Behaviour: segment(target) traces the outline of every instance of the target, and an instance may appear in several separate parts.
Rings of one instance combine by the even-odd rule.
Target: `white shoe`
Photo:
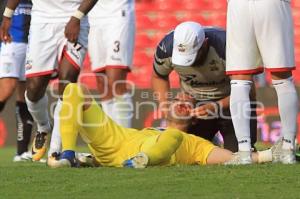
[[[32,154],[29,152],[25,152],[20,155],[15,155],[13,159],[13,162],[21,162],[32,161]]]
[[[240,152],[237,152],[233,154],[233,158],[230,160],[224,163],[224,165],[243,165],[252,164],[251,152],[245,151],[246,152],[242,151],[238,151]]]
[[[52,168],[69,167],[71,167],[71,162],[66,159],[60,159],[60,155],[62,154],[55,152],[51,154],[52,155],[48,157],[47,161],[47,165]]]
[[[272,162],[275,163],[281,162],[280,161],[280,159],[282,147],[282,138],[280,138],[277,142],[276,141],[272,147],[271,146],[272,156]]]
[[[58,159],[60,158],[52,155],[49,157],[48,157],[47,161],[47,165],[52,168],[58,168],[67,167],[71,167],[71,162],[69,160],[65,159]]]
[[[95,167],[98,165],[95,165],[94,156],[93,158],[92,154],[88,153],[76,153],[76,158],[78,163],[80,167]]]
[[[296,159],[295,152],[293,149],[287,150],[289,149],[282,149],[283,141],[281,137],[271,148],[272,154],[272,158],[273,158],[272,162],[275,163],[282,162],[280,163],[287,164],[294,164],[296,163]]]
[[[296,160],[295,151],[291,149],[292,150],[288,150],[282,149],[281,152],[280,158],[280,162],[284,164],[295,164],[296,162]]]
[[[65,159],[62,159],[58,160],[54,160],[49,162],[49,160],[47,161],[47,165],[52,168],[60,168],[71,167],[71,162],[69,160]]]

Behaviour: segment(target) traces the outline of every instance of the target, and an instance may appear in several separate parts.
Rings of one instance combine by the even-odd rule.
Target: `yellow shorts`
[[[216,146],[214,145],[209,141],[194,135],[184,133],[184,137],[181,145],[178,149],[175,154],[176,158],[176,163],[181,164],[194,164],[205,165],[207,161],[207,159],[210,153]]]

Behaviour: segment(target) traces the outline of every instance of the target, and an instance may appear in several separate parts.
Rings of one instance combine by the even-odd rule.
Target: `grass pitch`
[[[51,169],[40,163],[13,163],[12,158],[16,149],[10,148],[0,149],[0,199],[13,198],[95,198],[101,199],[110,198],[157,198],[161,199],[168,198],[177,199],[188,198],[224,198],[228,199],[233,198],[300,198],[300,165],[290,165],[272,164],[241,166],[186,166],[156,167],[139,170],[119,168],[75,168]]]

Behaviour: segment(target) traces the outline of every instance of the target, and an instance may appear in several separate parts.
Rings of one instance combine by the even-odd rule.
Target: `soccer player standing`
[[[38,132],[35,137],[32,149],[33,156],[33,160],[38,160],[45,154],[48,140],[47,135],[51,130],[47,108],[48,106],[48,98],[45,94],[47,86],[51,78],[58,72],[59,79],[65,81],[60,81],[59,92],[62,93],[66,82],[76,82],[86,52],[88,32],[88,27],[87,18],[83,16],[93,7],[97,0],[58,0],[54,1],[44,0],[33,0],[32,16],[31,21],[28,48],[28,52],[26,60],[26,74],[27,80],[25,97],[28,108],[34,120],[37,124]],[[11,37],[8,31],[10,27],[12,14],[21,0],[8,0],[1,28],[1,37],[2,41],[7,42],[11,41]],[[58,122],[54,121],[54,130],[59,131],[59,126]],[[61,102],[59,100],[55,112],[58,114]],[[60,142],[56,145],[60,146]]]
[[[91,60],[92,67],[92,71],[98,74],[97,77],[98,88],[101,96],[101,103],[104,110],[115,122],[125,127],[131,127],[132,112],[133,108],[131,95],[128,93],[126,81],[127,74],[132,64],[134,46],[135,30],[135,21],[134,0],[104,0],[98,2],[89,14],[90,31],[88,49]]]
[[[19,5],[16,9],[13,15],[12,20],[12,25],[10,29],[10,32],[12,36],[12,43],[4,43],[1,45],[0,60],[0,112],[3,110],[7,100],[12,96],[15,90],[17,90],[16,103],[17,136],[17,153],[13,160],[16,161],[22,161],[31,160],[31,155],[27,152],[29,143],[30,142],[33,120],[28,110],[26,105],[24,96],[25,90],[25,62],[29,28],[30,24],[30,16],[32,5],[31,1],[27,0],[21,0]]]
[[[233,118],[233,122],[236,134],[239,144],[239,153],[237,154],[242,159],[241,164],[248,164],[252,163],[251,154],[249,121],[250,115],[250,107],[249,94],[252,83],[252,76],[265,70],[271,72],[272,82],[277,94],[279,113],[281,118],[283,139],[280,143],[282,148],[281,151],[280,162],[288,164],[295,163],[294,144],[297,125],[298,99],[291,71],[295,69],[294,56],[294,42],[293,25],[290,0],[264,0],[260,1],[240,0],[228,0],[227,21],[227,54],[226,70],[227,74],[231,76],[231,83],[230,108]]]

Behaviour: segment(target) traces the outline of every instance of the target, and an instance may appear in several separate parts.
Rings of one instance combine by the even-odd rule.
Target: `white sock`
[[[239,151],[251,151],[250,125],[251,110],[249,94],[251,89],[252,83],[252,81],[240,80],[231,80],[231,88],[230,103],[230,107],[231,115],[235,131],[235,132],[238,142]]]
[[[37,124],[37,129],[39,132],[43,132],[47,133],[51,130],[51,126],[49,121],[48,108],[48,98],[46,94],[42,97],[39,101],[35,102],[30,101],[27,96],[27,92],[25,92],[25,98],[28,109],[32,116],[34,120]]]
[[[259,151],[257,152],[258,156],[258,163],[260,163],[271,162],[272,160],[272,151],[271,149],[267,149],[269,150]]]
[[[298,98],[294,83],[293,82],[293,78],[291,77],[287,79],[277,80],[272,80],[272,83],[276,91],[278,100],[278,105],[281,122],[282,126],[283,144],[282,148],[285,149],[294,149],[295,138],[297,129],[297,125],[298,103]]]
[[[52,131],[50,146],[48,153],[48,156],[51,156],[52,153],[57,152],[61,152],[62,145],[61,144],[60,126],[59,119],[59,114],[61,110],[62,105],[62,101],[59,99],[58,98],[57,103],[54,112],[53,118],[54,120],[54,125]]]
[[[133,104],[131,95],[128,93],[122,94],[124,95],[114,97],[114,102],[112,118],[113,118],[115,122],[122,126],[127,128],[131,128],[132,127],[133,109]]]

